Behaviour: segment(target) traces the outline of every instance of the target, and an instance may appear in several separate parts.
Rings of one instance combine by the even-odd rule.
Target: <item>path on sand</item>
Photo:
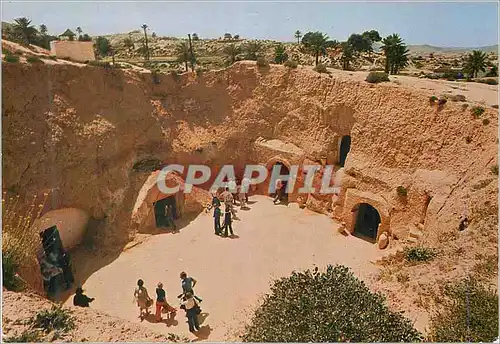
[[[194,290],[203,300],[201,307],[207,314],[203,317],[202,330],[197,338],[212,341],[235,340],[234,331],[239,329],[263,294],[269,291],[270,282],[276,278],[289,275],[293,271],[318,266],[323,269],[327,264],[340,263],[350,267],[359,278],[366,279],[376,268],[369,262],[375,260],[382,254],[374,245],[353,237],[345,237],[337,233],[337,224],[329,217],[306,210],[299,209],[295,203],[289,206],[273,205],[270,198],[262,196],[250,197],[250,211],[237,210],[240,220],[233,221],[233,228],[238,238],[222,238],[214,235],[212,213],[202,213],[177,234],[168,233],[152,236],[142,243],[122,253],[118,258],[89,277],[84,286],[89,296],[97,298],[91,307],[113,315],[139,323],[138,310],[133,301],[133,293],[138,279],[142,277],[151,297],[155,296],[156,283],[163,281],[169,303],[178,306],[177,296],[181,291],[179,274],[183,269],[199,281]],[[145,319],[143,324],[158,332],[174,333],[196,339],[188,330],[185,314],[181,309],[174,321],[163,323],[151,323],[152,319]]]

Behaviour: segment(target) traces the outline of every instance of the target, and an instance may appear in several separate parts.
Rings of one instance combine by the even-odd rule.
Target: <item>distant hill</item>
[[[478,50],[483,51],[487,53],[492,52],[498,52],[498,45],[485,46],[481,47],[440,47],[428,45],[408,45],[411,54],[426,54],[435,52],[439,53],[461,53],[468,52],[474,50]]]

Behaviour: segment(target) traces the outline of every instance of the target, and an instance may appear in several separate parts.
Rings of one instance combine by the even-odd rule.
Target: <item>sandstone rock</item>
[[[388,246],[389,242],[389,238],[385,231],[384,233],[383,232],[379,237],[378,241],[378,245],[379,249],[384,249]]]

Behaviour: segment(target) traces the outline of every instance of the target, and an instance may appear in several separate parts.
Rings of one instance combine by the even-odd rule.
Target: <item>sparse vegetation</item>
[[[271,288],[271,293],[265,296],[263,303],[256,311],[250,323],[245,329],[242,339],[246,342],[367,342],[379,341],[383,342],[414,341],[420,341],[423,337],[412,325],[410,321],[398,313],[390,311],[385,304],[385,298],[380,294],[371,292],[363,282],[358,280],[345,266],[328,266],[325,272],[319,272],[317,268],[313,271],[293,272],[291,276],[277,280]]]
[[[36,314],[29,322],[34,328],[38,328],[42,330],[46,333],[54,331],[60,331],[65,333],[75,328],[74,316],[73,318],[70,311],[59,306],[53,306],[51,310],[43,310]]]
[[[476,81],[476,82],[481,83],[487,84],[490,85],[498,85],[498,81],[494,79],[479,79],[477,80]]]
[[[226,57],[226,62],[230,65],[234,64],[237,60],[238,56],[242,52],[241,47],[237,46],[234,43],[224,47],[223,52],[223,53]]]
[[[432,96],[429,98],[429,102],[431,106],[435,104],[437,102],[438,98],[436,96]]]
[[[19,63],[20,59],[20,57],[16,55],[8,54],[6,56],[5,54],[4,60],[9,63]]]
[[[48,59],[52,60],[57,61],[57,57],[55,55],[51,55],[47,57]]]
[[[485,111],[486,110],[482,107],[478,106],[474,106],[471,110],[472,115],[476,118],[479,118]]]
[[[320,63],[319,63],[312,69],[315,71],[319,73],[328,73],[328,69],[327,68],[324,64]]]
[[[17,259],[15,255],[12,251],[7,249],[2,249],[2,280],[3,286],[8,290],[16,291],[20,289],[22,285],[22,282],[17,275],[17,271],[19,267],[18,264]]]
[[[99,67],[107,68],[111,68],[111,66],[109,62],[97,61],[88,61],[86,64],[90,66]]]
[[[284,63],[284,67],[285,66],[292,69],[296,69],[298,66],[298,62],[293,60],[288,60]]]
[[[431,327],[428,340],[436,342],[491,342],[498,337],[498,296],[494,290],[488,289],[483,286],[474,279],[469,278],[460,282],[446,286],[445,293],[447,298],[443,310],[434,315],[431,321]]]
[[[414,247],[410,248],[406,248],[404,251],[405,260],[408,262],[412,263],[421,262],[427,262],[433,259],[437,254],[434,249],[423,247]]]
[[[262,44],[259,42],[248,42],[244,47],[245,55],[245,59],[248,60],[252,60],[257,61],[259,57],[261,57],[262,48]]]
[[[474,265],[473,269],[476,275],[480,278],[482,277],[489,278],[493,277],[498,274],[498,258],[496,254],[492,254],[485,257],[482,255],[480,255],[480,261]]]
[[[464,102],[466,101],[466,97],[463,95],[451,95],[449,99],[454,102]]]
[[[488,125],[490,122],[490,120],[486,118],[485,117],[482,121],[483,125]]]
[[[397,191],[398,196],[401,197],[407,197],[407,189],[403,186],[398,186],[396,191]]]
[[[43,61],[37,56],[28,56],[27,58],[27,62],[30,63],[43,63]]]
[[[4,341],[7,343],[30,343],[43,342],[43,337],[42,333],[38,330],[34,329],[26,329],[28,330],[24,330],[21,334],[14,336],[5,338]]]
[[[288,60],[288,55],[283,44],[280,44],[276,46],[274,54],[274,59],[275,63],[280,64],[282,64]]]
[[[388,74],[384,72],[370,72],[367,77],[365,81],[371,83],[389,82],[390,80]]]

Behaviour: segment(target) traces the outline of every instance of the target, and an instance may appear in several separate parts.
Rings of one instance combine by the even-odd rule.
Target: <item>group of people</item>
[[[180,308],[185,310],[190,332],[200,331],[198,316],[201,312],[199,304],[202,300],[200,297],[196,296],[193,289],[197,282],[194,278],[188,276],[186,272],[181,272],[180,274],[182,293],[177,296],[180,301]],[[163,288],[163,284],[159,282],[156,289],[156,306],[155,319],[158,323],[162,321],[162,313],[167,313],[167,318],[174,318],[178,310],[176,308],[171,306],[167,301],[167,293]],[[144,281],[140,278],[137,283],[137,287],[134,292],[134,299],[139,309],[139,316],[142,320],[146,316],[150,314],[149,308],[153,306],[153,300],[149,295],[147,290],[144,286]]]

